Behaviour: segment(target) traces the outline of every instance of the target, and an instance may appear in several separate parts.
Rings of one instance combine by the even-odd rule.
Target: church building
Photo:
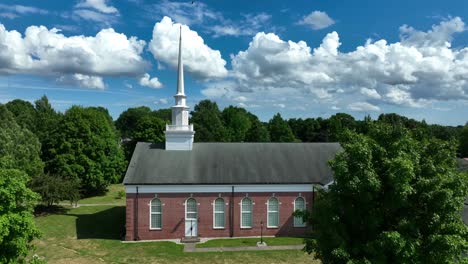
[[[189,108],[186,104],[184,86],[182,52],[182,31],[179,44],[177,93],[175,95],[175,104],[172,108],[172,125],[166,125],[165,144],[138,142],[125,175],[124,182],[126,194],[126,241],[142,240],[178,239],[192,241],[199,238],[260,236],[261,232],[266,236],[302,236],[311,228],[299,218],[291,216],[294,211],[312,209],[316,186],[323,186],[332,182],[332,172],[327,163],[341,148],[338,143],[194,143],[194,127],[189,122]]]

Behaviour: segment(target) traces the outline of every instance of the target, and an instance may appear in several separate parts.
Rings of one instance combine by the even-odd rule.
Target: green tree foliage
[[[14,100],[9,102],[4,105],[8,108],[7,109],[15,116],[16,123],[17,122],[21,127],[26,128],[31,131],[35,131],[35,110],[33,105],[29,102],[23,100],[17,99]]]
[[[109,184],[117,182],[121,179],[125,167],[125,163],[122,150],[119,145],[119,140],[111,118],[105,109],[89,107],[85,108],[77,106],[72,106],[64,115],[53,136],[53,142],[50,149],[51,155],[54,158],[47,163],[47,171],[55,175],[62,175],[80,181],[82,193],[89,194],[96,193],[104,191]]]
[[[165,123],[170,124],[172,121],[172,110],[171,108],[168,108],[164,109],[160,109],[153,111],[154,114],[165,122]]]
[[[296,140],[292,131],[287,122],[283,119],[279,113],[277,113],[269,122],[268,126],[270,135],[270,138],[272,142],[293,142]]]
[[[144,116],[137,121],[135,125],[135,128],[132,135],[132,139],[136,142],[140,141],[147,142],[165,142],[164,130],[165,132],[165,122],[154,112]]]
[[[308,214],[308,219],[314,228],[314,240],[308,240],[306,248],[308,252],[314,252],[325,263],[457,263],[463,260],[462,254],[468,251],[468,227],[462,221],[460,213],[463,207],[463,202],[468,193],[468,177],[457,172],[455,164],[455,147],[453,143],[431,138],[431,139],[416,140],[407,129],[387,124],[375,124],[370,130],[368,136],[349,131],[344,134],[342,145],[345,151],[337,155],[331,166],[334,172],[335,181],[328,190],[320,192],[315,201],[312,214]]]
[[[33,191],[39,194],[41,198],[41,202],[49,207],[61,201],[68,200],[72,203],[78,201],[80,196],[79,191],[80,185],[78,179],[74,179],[63,177],[56,175],[46,174],[39,177],[33,178],[29,185]]]
[[[35,135],[25,127],[20,127],[16,122],[12,113],[4,105],[0,105],[0,168],[18,169],[27,173],[31,178],[42,174],[44,165],[40,157],[40,143]]]
[[[195,142],[226,142],[230,141],[229,136],[229,132],[226,128],[223,121],[222,116],[217,104],[209,100],[202,100],[194,107],[194,111],[191,112],[191,121],[194,125],[195,132]]]
[[[151,109],[150,108],[145,106],[140,106],[142,107],[130,108],[120,114],[119,118],[116,120],[115,125],[116,127],[120,132],[122,138],[132,138],[136,124],[138,120],[147,115],[151,113]]]
[[[268,142],[270,141],[270,137],[269,132],[266,125],[259,120],[258,117],[250,113],[248,113],[251,121],[251,125],[249,129],[246,134],[245,139],[246,142]]]
[[[463,128],[461,132],[460,139],[460,153],[461,157],[468,157],[468,122]]]
[[[341,135],[345,130],[345,129],[354,130],[356,129],[356,123],[355,119],[351,115],[343,113],[337,113],[329,118],[328,120],[328,124],[329,136],[328,140],[332,142],[337,142],[339,139]]]
[[[320,127],[320,123],[316,120],[312,118],[300,119],[292,118],[288,120],[288,123],[292,130],[296,138],[303,142],[316,142],[320,141],[319,139]]]
[[[17,169],[8,169],[0,168],[0,258],[0,263],[17,263],[28,254],[33,239],[40,237],[40,232],[35,226],[34,222],[33,209],[34,204],[39,196],[25,186],[29,178],[27,174]]]
[[[229,134],[229,138],[231,142],[241,142],[246,141],[246,136],[248,132],[252,125],[251,119],[248,112],[243,108],[236,107],[232,106],[228,106],[222,111],[222,115],[224,122]]]

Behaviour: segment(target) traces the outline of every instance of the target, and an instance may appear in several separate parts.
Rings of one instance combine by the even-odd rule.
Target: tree
[[[34,224],[33,207],[39,196],[25,186],[29,178],[27,174],[17,169],[8,169],[0,168],[0,249],[0,263],[15,263],[26,256],[31,246],[31,242],[34,238],[38,238],[41,234]]]
[[[296,140],[292,131],[287,122],[283,119],[279,113],[277,113],[269,122],[268,126],[270,134],[271,141],[274,142],[293,142]]]
[[[53,142],[51,136],[56,129],[59,123],[60,123],[61,115],[55,111],[49,102],[48,98],[44,94],[40,99],[35,101],[35,128],[34,132],[38,138],[41,144],[41,158],[44,162],[48,162],[52,157],[49,155],[52,154],[48,151]]]
[[[195,142],[229,142],[229,134],[226,128],[222,119],[221,113],[216,103],[209,100],[202,100],[194,107],[194,111],[191,112],[191,121],[194,125],[195,132]]]
[[[29,102],[23,100],[17,99],[14,100],[9,102],[5,104],[5,105],[10,112],[14,115],[16,121],[21,127],[26,128],[31,131],[35,131],[35,110],[33,105]]]
[[[99,108],[74,106],[69,109],[65,113],[53,136],[53,142],[50,149],[53,158],[47,163],[47,172],[56,175],[62,175],[70,178],[74,180],[79,180],[81,184],[81,189],[84,194],[90,194],[103,192],[109,184],[117,182],[121,179],[125,167],[125,163],[122,150],[119,145],[119,139],[111,118],[107,112]]]
[[[40,158],[40,145],[39,141],[35,135],[25,127],[20,127],[16,122],[13,115],[4,105],[0,105],[0,168],[18,169],[27,173],[31,178],[42,174],[44,165]]]
[[[356,126],[356,122],[354,118],[351,115],[343,113],[337,113],[329,118],[328,122],[329,136],[329,141],[335,142],[338,141],[341,135],[345,129],[354,130],[355,130]]]
[[[168,108],[164,109],[160,109],[153,111],[154,114],[161,119],[166,123],[170,124],[172,121],[172,110],[171,108]]]
[[[249,114],[251,122],[251,125],[249,129],[246,134],[245,139],[246,142],[268,142],[270,141],[270,137],[269,132],[266,125],[259,120],[258,117],[250,113]]]
[[[62,177],[58,175],[52,175],[48,173],[39,177],[34,177],[29,185],[33,191],[39,194],[41,198],[42,203],[50,207],[55,203],[59,203],[61,201],[68,200],[72,203],[78,201],[80,195],[79,192],[80,185],[79,184],[79,180],[77,179]]]
[[[241,142],[246,141],[246,135],[252,125],[251,120],[247,111],[243,108],[231,106],[225,108],[222,112],[222,117],[229,134],[229,138],[231,142]]]
[[[462,260],[462,254],[467,252],[468,227],[462,221],[460,213],[463,207],[463,202],[468,193],[468,177],[457,172],[455,164],[455,147],[453,143],[434,139],[416,140],[404,127],[385,124],[376,124],[370,130],[368,136],[349,131],[345,132],[342,144],[344,152],[339,153],[331,163],[335,181],[327,191],[321,191],[315,200],[312,214],[305,215],[314,228],[314,240],[307,240],[306,249],[309,253],[315,251],[317,256],[325,263],[455,263]]]
[[[116,128],[119,130],[122,138],[131,138],[133,134],[133,131],[139,119],[151,113],[151,109],[149,107],[145,106],[140,106],[142,107],[130,108],[126,110],[127,111],[122,112],[118,118],[115,123]]]
[[[468,122],[463,128],[460,137],[460,148],[459,146],[460,152],[459,150],[461,157],[468,157]]]

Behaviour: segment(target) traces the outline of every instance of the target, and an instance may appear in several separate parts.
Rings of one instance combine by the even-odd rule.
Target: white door
[[[186,202],[185,213],[185,237],[196,237],[198,236],[197,229],[198,223],[197,204],[196,200],[192,198],[188,198]]]

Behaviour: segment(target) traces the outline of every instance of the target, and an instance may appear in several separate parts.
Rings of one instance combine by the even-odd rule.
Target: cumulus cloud
[[[285,41],[275,34],[259,32],[254,36],[247,49],[232,56],[232,66],[231,79],[220,84],[210,84],[202,91],[206,96],[232,98],[243,96],[249,98],[294,98],[298,101],[313,100],[318,103],[325,103],[336,106],[337,101],[355,110],[378,111],[379,106],[383,104],[410,107],[426,107],[437,101],[462,100],[468,101],[468,47],[452,48],[451,42],[455,34],[464,30],[465,26],[460,18],[456,17],[443,21],[425,33],[404,25],[400,30],[401,38],[399,42],[389,43],[384,39],[373,41],[369,40],[351,52],[340,52],[340,39],[337,32],[332,32],[326,35],[319,46],[313,49],[304,41]]]
[[[102,78],[108,76],[123,76],[140,78],[150,65],[140,56],[146,44],[145,41],[116,32],[112,28],[102,30],[94,36],[74,36],[66,37],[54,28],[50,30],[43,26],[31,26],[27,28],[24,37],[15,30],[9,31],[0,23],[0,46],[4,47],[0,52],[0,74],[27,74],[51,77],[55,78],[58,82],[70,84],[78,84],[84,87],[104,89],[105,85]]]
[[[111,6],[107,5],[106,0],[85,0],[80,2],[75,6],[78,8],[92,8],[97,10],[103,13],[109,14],[114,13],[119,13],[117,9],[113,6]]]
[[[150,75],[146,73],[139,79],[139,84],[142,86],[144,86],[157,89],[162,88],[162,84],[161,83],[158,79],[157,77],[150,78]]]
[[[318,11],[313,11],[308,15],[303,17],[298,23],[300,25],[305,25],[310,27],[314,30],[318,30],[326,28],[336,23],[335,22],[331,17],[330,18],[326,12]]]
[[[225,67],[226,61],[221,57],[221,53],[217,50],[213,50],[209,46],[205,44],[203,38],[199,36],[197,32],[191,30],[188,26],[175,23],[169,17],[164,17],[161,21],[155,24],[152,39],[149,45],[149,49],[156,60],[168,64],[174,68],[177,66],[179,41],[179,27],[182,26],[182,35],[183,41],[182,50],[184,65],[184,70],[192,74],[197,78],[202,79],[208,79],[224,77],[228,74]]]

